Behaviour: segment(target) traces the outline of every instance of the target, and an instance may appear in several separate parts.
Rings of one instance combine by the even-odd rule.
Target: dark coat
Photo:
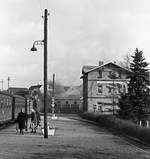
[[[27,117],[26,118],[26,114],[21,111],[18,115],[17,120],[19,127],[19,129],[25,129]]]
[[[33,109],[36,110],[37,110],[37,102],[34,98],[33,103]]]

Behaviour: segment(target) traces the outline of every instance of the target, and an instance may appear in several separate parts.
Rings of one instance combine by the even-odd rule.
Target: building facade
[[[111,63],[104,64],[100,61],[99,66],[83,66],[82,71],[83,87],[83,112],[99,112],[103,114],[106,114],[115,113],[115,111],[118,107],[117,106],[118,100],[120,96],[121,93],[126,93],[127,91],[127,84],[129,80],[127,77],[129,75],[130,71],[119,66],[114,63],[110,62]]]
[[[60,97],[62,98],[57,97],[55,100],[55,113],[59,113],[70,114],[78,114],[80,110],[79,111],[80,102],[80,98],[79,98],[75,96],[69,96],[67,97]]]
[[[67,86],[69,87],[65,87],[65,92],[62,93],[64,94],[58,95],[56,93],[55,98],[55,113],[73,114],[78,114],[80,111],[81,100],[80,100],[82,92],[82,86]]]

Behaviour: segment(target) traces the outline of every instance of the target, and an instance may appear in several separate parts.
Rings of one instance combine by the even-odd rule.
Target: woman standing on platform
[[[26,127],[27,116],[26,115],[23,111],[22,108],[21,110],[18,114],[17,119],[18,126],[20,130],[20,134],[24,135],[24,130]]]

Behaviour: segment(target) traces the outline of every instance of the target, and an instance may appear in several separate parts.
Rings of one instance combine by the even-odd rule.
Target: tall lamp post
[[[33,48],[32,46],[31,51],[37,51],[37,47],[36,49],[35,45],[44,45],[44,138],[48,138],[48,134],[47,121],[47,23],[48,11],[46,8],[44,11],[44,40],[40,40],[36,41],[33,43]]]

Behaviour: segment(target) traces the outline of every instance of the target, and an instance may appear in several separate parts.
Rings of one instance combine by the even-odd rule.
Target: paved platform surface
[[[27,132],[23,135],[17,134],[15,129],[15,125],[10,126],[0,131],[0,159],[150,159],[150,151],[148,147],[140,148],[119,137],[114,135],[100,127],[91,123],[85,122],[87,121],[78,120],[78,117],[75,117],[75,119],[68,117],[60,117],[56,120],[50,121],[50,125],[55,126],[55,132],[54,136],[49,136],[49,139],[44,139],[41,129],[39,128],[36,134],[31,133]]]

